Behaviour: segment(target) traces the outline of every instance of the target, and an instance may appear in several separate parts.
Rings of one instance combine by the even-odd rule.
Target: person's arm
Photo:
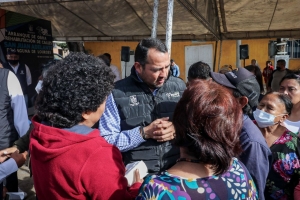
[[[10,71],[8,75],[7,84],[8,89],[10,97],[11,97],[11,106],[13,110],[14,116],[14,125],[21,138],[28,131],[29,127],[27,110],[24,97],[23,94],[22,89],[18,80],[14,73]]]
[[[138,191],[141,185],[141,182],[136,182],[128,189],[128,183],[125,177],[125,167],[122,161],[122,156],[120,152],[116,147],[109,146],[103,147],[96,149],[94,153],[90,157],[85,164],[85,166],[82,171],[81,179],[82,185],[79,185],[79,189],[83,191],[87,191],[88,199],[109,199],[113,200],[118,199],[135,199],[138,193]]]
[[[24,135],[20,138],[14,142],[13,146],[5,149],[2,149],[0,152],[0,163],[5,161],[10,155],[17,151],[21,152],[19,153],[25,153],[23,152],[28,151],[29,147],[30,139],[30,132],[32,131],[33,127],[34,126],[30,126],[30,128],[25,135]]]
[[[256,185],[260,200],[264,200],[264,191],[266,183],[266,180],[269,172],[271,161],[271,150],[262,145],[256,142],[254,142],[248,141],[243,144],[242,145],[243,152],[241,156],[240,157],[241,162],[245,165],[252,177]]]
[[[176,70],[177,68],[176,72],[177,71],[176,77],[179,77],[180,75],[180,70],[178,65],[176,65]]]
[[[116,76],[115,81],[121,80],[120,73],[117,67],[116,69],[116,73],[115,71]]]
[[[10,155],[17,151],[21,152],[19,153],[25,153],[23,152],[28,151],[29,147],[30,139],[30,132],[32,131],[33,127],[34,126],[30,126],[30,128],[25,135],[20,138],[19,139],[15,141],[13,146],[5,149],[2,149],[0,152],[0,163],[5,161]]]
[[[0,183],[9,175],[14,172],[18,170],[18,168],[17,164],[15,160],[11,158],[4,162],[5,163],[0,164]]]
[[[1,164],[0,165],[0,183],[2,182],[5,177],[18,170],[18,167],[20,167],[25,163],[27,156],[27,152],[21,153],[21,154],[17,151],[15,151],[15,152],[8,156],[11,158],[5,162]]]
[[[140,133],[140,127],[137,127],[133,129],[124,131],[121,131],[120,122],[120,118],[119,113],[114,100],[112,94],[110,94],[107,99],[106,103],[106,107],[104,112],[99,122],[99,128],[101,136],[105,138],[107,142],[119,148],[120,151],[124,152],[132,149],[138,146],[143,142],[145,141],[142,137]]]
[[[111,68],[116,77],[115,76],[114,82],[115,82],[121,79],[119,70],[118,69],[116,66],[112,65]]]
[[[33,128],[33,125],[31,125],[30,128],[25,135],[20,138],[16,141],[15,140],[14,145],[20,152],[21,153],[25,152],[23,151],[28,151],[29,147],[30,139],[30,134]]]
[[[32,80],[32,78],[30,70],[28,66],[26,65],[25,64],[26,72],[26,79],[28,87],[30,84],[31,86]]]

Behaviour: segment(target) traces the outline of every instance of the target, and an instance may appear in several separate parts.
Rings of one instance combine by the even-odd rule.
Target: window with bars
[[[290,60],[292,58],[300,58],[300,39],[295,39],[287,41],[287,51],[290,56]]]

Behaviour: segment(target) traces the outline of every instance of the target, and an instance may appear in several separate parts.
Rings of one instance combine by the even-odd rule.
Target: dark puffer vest
[[[13,111],[11,107],[11,98],[9,95],[8,87],[7,86],[7,82],[9,70],[3,68],[2,70],[0,67],[0,150],[7,148],[12,146],[14,142],[18,139],[19,135],[15,128],[14,124],[14,120]]]
[[[117,106],[121,120],[121,131],[129,130],[139,126],[147,126],[155,120],[164,117],[168,117],[172,120],[174,110],[186,87],[185,83],[181,79],[171,76],[169,76],[163,86],[159,88],[155,96],[153,94],[147,85],[139,80],[133,66],[130,76],[117,82],[113,91],[113,96]],[[165,170],[174,165],[179,156],[179,148],[175,147],[169,142],[158,142],[152,139],[149,139],[137,147],[131,150],[122,153],[125,165],[129,163],[142,160],[146,163],[149,173],[154,173]]]

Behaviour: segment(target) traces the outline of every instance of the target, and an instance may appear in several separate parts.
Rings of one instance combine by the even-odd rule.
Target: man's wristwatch
[[[144,127],[142,126],[140,126],[140,133],[143,139],[146,140],[148,139],[144,131]]]

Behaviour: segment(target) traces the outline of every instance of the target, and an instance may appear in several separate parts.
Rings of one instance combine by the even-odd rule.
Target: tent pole
[[[158,14],[159,0],[154,0],[153,11],[152,27],[151,36],[152,38],[156,38],[157,36],[157,26]]]
[[[172,30],[173,16],[173,12],[174,0],[168,0],[167,18],[166,23],[166,46],[169,52],[169,53],[171,57],[171,50],[172,34]]]

